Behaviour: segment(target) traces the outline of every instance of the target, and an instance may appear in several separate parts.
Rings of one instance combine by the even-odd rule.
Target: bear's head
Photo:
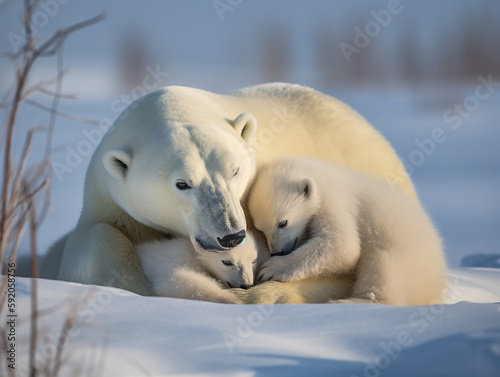
[[[265,235],[271,256],[280,255],[286,255],[292,252],[306,240],[309,236],[311,221],[317,213],[320,202],[315,182],[309,177],[293,170],[293,165],[280,165],[276,168],[270,167],[262,169],[258,174],[249,194],[248,201],[249,212],[255,227]]]
[[[222,115],[216,105],[193,96],[193,103],[187,101],[185,93],[180,99],[167,90],[159,93],[154,92],[133,104],[126,117],[118,120],[103,140],[102,162],[105,169],[104,179],[108,193],[120,207],[137,221],[157,230],[192,237],[203,249],[216,252],[230,250],[244,240],[246,235],[246,220],[240,201],[255,173],[255,163],[252,148],[257,126],[256,118],[251,113],[244,113],[230,119]]]
[[[192,239],[193,246],[196,252],[197,258],[204,268],[225,287],[232,288],[241,288],[246,289],[250,287],[254,284],[254,269],[257,258],[257,250],[252,236],[248,234],[244,241],[229,251],[217,253],[208,252],[200,247],[197,241]]]

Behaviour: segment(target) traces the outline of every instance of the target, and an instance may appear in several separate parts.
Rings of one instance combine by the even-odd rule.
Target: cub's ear
[[[239,115],[231,122],[235,130],[248,144],[252,144],[256,134],[257,128],[257,121],[253,114],[247,112]]]
[[[116,149],[111,149],[106,151],[103,158],[103,164],[107,172],[118,180],[122,182],[125,180],[132,158],[130,152],[124,150]]]
[[[299,183],[298,187],[299,193],[300,195],[304,195],[305,199],[310,197],[314,194],[316,189],[316,185],[314,181],[309,178],[305,178]]]

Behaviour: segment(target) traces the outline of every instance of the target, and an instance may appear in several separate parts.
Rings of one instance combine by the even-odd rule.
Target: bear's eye
[[[233,263],[229,260],[223,260],[222,263],[226,266],[233,266]]]
[[[279,222],[278,225],[279,228],[283,228],[287,226],[288,222],[289,221],[286,220]]]
[[[181,181],[176,183],[176,187],[180,190],[184,190],[191,189],[191,187],[185,182]]]
[[[252,263],[253,264],[255,264],[257,260],[258,259],[254,259]]]
[[[233,177],[237,175],[239,172],[240,168],[239,167],[234,171],[233,176]]]

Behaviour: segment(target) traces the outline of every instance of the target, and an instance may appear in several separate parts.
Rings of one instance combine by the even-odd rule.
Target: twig
[[[24,220],[20,227],[15,234],[16,235],[15,237],[13,246],[11,254],[11,260],[14,261],[16,260],[17,254],[22,237],[24,234],[26,223]],[[0,300],[0,314],[2,311],[4,306],[7,299],[7,295],[5,293]],[[8,280],[6,277],[3,280],[1,287],[1,292],[5,292],[7,288]]]
[[[63,113],[57,111],[60,99],[66,97],[62,93],[62,78],[63,74],[62,59],[62,47],[67,37],[76,31],[98,22],[104,18],[104,14],[89,19],[58,31],[38,48],[31,27],[31,23],[34,9],[40,4],[40,0],[24,0],[25,13],[23,19],[23,24],[26,38],[26,42],[21,50],[10,56],[15,66],[16,76],[16,82],[12,89],[14,93],[12,102],[3,101],[1,106],[11,105],[7,123],[6,132],[3,167],[3,185],[1,194],[0,223],[0,259],[4,256],[7,249],[10,231],[9,227],[15,215],[10,210],[15,199],[23,200],[19,192],[19,180],[22,174],[18,174],[15,179],[13,174],[12,151],[13,135],[20,104],[24,101],[50,113],[45,156],[36,175],[31,179],[35,182],[51,172],[49,161],[52,142],[52,137],[56,116],[62,116],[74,120],[95,125],[101,124],[99,122],[89,121]],[[41,56],[51,56],[58,53],[58,74],[56,80],[56,90],[55,94],[39,85],[26,88],[28,78],[34,63]],[[51,107],[46,107],[26,97],[36,90],[54,97]],[[45,197],[43,214],[45,214],[50,205],[50,192]],[[21,161],[22,170],[25,169],[26,156]],[[15,183],[12,187],[13,178]],[[21,60],[20,65],[17,59]],[[50,190],[50,181],[47,181],[49,185]]]
[[[104,13],[97,16],[71,26],[65,29],[62,29],[58,31],[47,41],[39,47],[34,54],[34,57],[43,56],[51,56],[55,54],[68,36],[76,31],[87,27],[99,22],[105,18],[105,14]]]
[[[58,111],[54,112],[51,108],[43,105],[38,102],[35,101],[30,99],[27,99],[23,102],[30,105],[38,108],[44,111],[51,113],[53,113],[58,116],[74,121],[81,123],[99,126],[103,124],[99,121],[87,119],[63,112]]]
[[[28,183],[25,182],[22,187],[20,196],[21,198],[16,204],[13,210],[18,210],[22,205],[27,207],[23,210],[20,210],[18,213],[16,225],[12,226],[15,231],[21,222],[26,220],[26,217],[29,212],[29,205],[27,206],[26,203],[34,199],[36,195],[47,187],[50,177],[46,177],[40,184],[30,191],[27,187],[28,187]]]
[[[12,83],[4,95],[2,99],[2,101],[0,105],[0,108],[2,108],[8,104],[8,106],[10,106],[13,104],[7,101],[6,103],[6,99],[11,97],[13,94],[15,87],[14,83],[13,85]]]
[[[95,375],[98,376],[103,376],[104,367],[104,363],[106,359],[109,342],[109,336],[107,333],[106,336],[103,342],[102,348],[103,350],[100,355],[100,358],[97,364],[98,368],[98,369]]]
[[[54,367],[51,372],[50,377],[58,377],[62,363],[62,355],[68,336],[69,331],[73,328],[74,324],[74,319],[76,312],[77,305],[73,305],[71,309],[66,315],[65,320],[62,331],[58,339],[57,351],[54,363]]]
[[[50,205],[51,170],[50,157],[52,150],[52,139],[57,117],[61,116],[74,120],[95,125],[101,124],[57,111],[61,99],[73,99],[74,96],[62,93],[63,67],[63,47],[66,40],[72,33],[100,21],[104,18],[104,13],[56,32],[39,46],[32,27],[33,15],[43,0],[24,0],[24,13],[22,21],[26,41],[20,50],[9,56],[14,67],[15,81],[7,91],[0,104],[0,108],[8,108],[5,136],[2,153],[3,178],[0,196],[0,261],[10,252],[9,258],[15,261],[25,230],[29,225],[30,245],[32,262],[29,366],[30,376],[34,377],[40,373],[49,373],[46,367],[37,371],[36,354],[39,331],[39,322],[37,279],[39,271],[37,237],[40,223],[43,219]],[[35,133],[41,129],[31,129],[26,136],[20,159],[13,158],[13,147],[14,133],[20,107],[24,102],[49,113],[48,127],[42,129],[47,132],[43,157],[39,163],[29,168],[28,162]],[[40,57],[57,55],[57,74],[56,79],[41,81],[29,86],[30,75],[35,64]],[[62,353],[72,321],[70,313],[64,325],[62,337],[59,342],[58,357],[56,358],[55,371],[57,375],[62,365]],[[28,98],[36,92],[52,97],[52,104],[48,107]],[[45,193],[42,212],[37,210],[36,199],[41,192]],[[5,307],[6,294],[0,297],[0,314]],[[1,291],[6,290],[7,278],[1,280]],[[4,336],[0,345],[4,349]],[[55,90],[50,87],[51,83],[55,83]],[[4,334],[2,328],[0,335]]]
[[[33,5],[30,0],[25,0],[24,2],[25,8],[25,12],[23,22],[25,29],[28,49],[34,49],[34,45],[33,36],[31,25],[33,9]]]
[[[31,147],[34,133],[42,130],[39,128],[35,128],[29,130],[25,139],[25,143],[19,164],[17,168],[15,173],[11,190],[13,194],[10,201],[7,213],[7,219],[10,219],[12,215],[12,207],[15,205],[13,204],[18,202],[20,198],[19,195],[20,191],[18,188],[26,166],[27,161]]]
[[[43,86],[38,86],[36,89],[36,91],[38,91],[44,94],[48,95],[52,97],[56,97],[62,99],[67,99],[72,100],[76,99],[76,95],[72,94],[66,94],[54,92],[51,91],[42,87]]]
[[[45,146],[45,153],[42,162],[42,169],[38,169],[39,175],[35,175],[34,182],[38,181],[39,176],[43,174],[42,171],[47,170],[47,167],[50,167],[50,153],[52,149],[52,142],[54,129],[57,116],[57,111],[59,104],[62,91],[63,53],[63,44],[61,44],[58,54],[57,65],[57,72],[56,91],[54,96],[51,110],[47,135]],[[42,221],[51,202],[51,180],[49,174],[49,179],[46,180],[47,186],[43,209],[41,219]]]
[[[37,238],[36,240],[38,227],[34,197],[29,201],[30,227],[30,240],[32,263],[31,295],[31,326],[30,333],[29,368],[31,377],[36,377],[36,372],[35,357],[37,345],[37,289],[38,267]]]
[[[50,86],[54,84],[56,84],[58,79],[63,77],[66,71],[62,70],[57,73],[55,77],[49,79],[45,79],[38,82],[34,84],[29,88],[25,89],[22,100],[24,101],[26,99],[32,94],[38,91],[40,91],[44,90],[48,92],[51,92],[47,89],[45,89],[46,86]],[[52,93],[51,96],[53,95]]]
[[[7,203],[9,202],[9,190],[12,178],[12,167],[11,156],[13,133],[22,94],[27,78],[30,69],[33,62],[32,62],[24,66],[23,73],[19,78],[14,97],[13,106],[9,115],[7,126],[4,157],[4,174],[2,198],[2,208],[0,230],[1,228],[0,241],[0,251],[4,253],[6,244],[5,243],[7,227],[6,226]]]

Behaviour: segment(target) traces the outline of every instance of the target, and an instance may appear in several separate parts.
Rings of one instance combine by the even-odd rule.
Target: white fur
[[[139,256],[146,275],[152,283],[155,293],[160,296],[201,300],[214,302],[241,303],[232,293],[224,288],[247,288],[253,285],[254,269],[257,253],[252,236],[248,236],[246,240],[241,244],[229,251],[218,253],[206,251],[197,246],[196,241],[180,238],[136,245],[136,249]],[[229,262],[233,264],[231,266],[225,265]]]
[[[276,83],[247,88],[228,95],[219,95],[196,89],[181,87],[167,87],[151,93],[134,102],[119,116],[94,153],[86,175],[83,209],[75,229],[67,236],[67,240],[56,243],[50,250],[46,262],[42,263],[41,273],[51,275],[59,264],[57,279],[122,287],[140,294],[152,294],[153,290],[144,273],[133,244],[148,242],[163,237],[165,233],[197,239],[206,250],[227,251],[234,245],[222,246],[219,240],[247,229],[247,223],[240,201],[252,180],[256,167],[289,153],[319,157],[375,175],[389,179],[415,197],[411,182],[396,154],[387,141],[356,112],[337,100],[302,86]],[[191,189],[181,191],[175,186],[180,183],[189,185]]]
[[[432,223],[417,201],[399,189],[395,189],[382,180],[326,162],[305,158],[290,157],[278,160],[260,172],[249,196],[249,209],[256,228],[265,234],[272,257],[263,264],[258,275],[258,280],[294,281],[319,277],[356,274],[351,299],[356,302],[377,302],[398,305],[422,305],[440,302],[445,282],[445,264],[439,236]]]

